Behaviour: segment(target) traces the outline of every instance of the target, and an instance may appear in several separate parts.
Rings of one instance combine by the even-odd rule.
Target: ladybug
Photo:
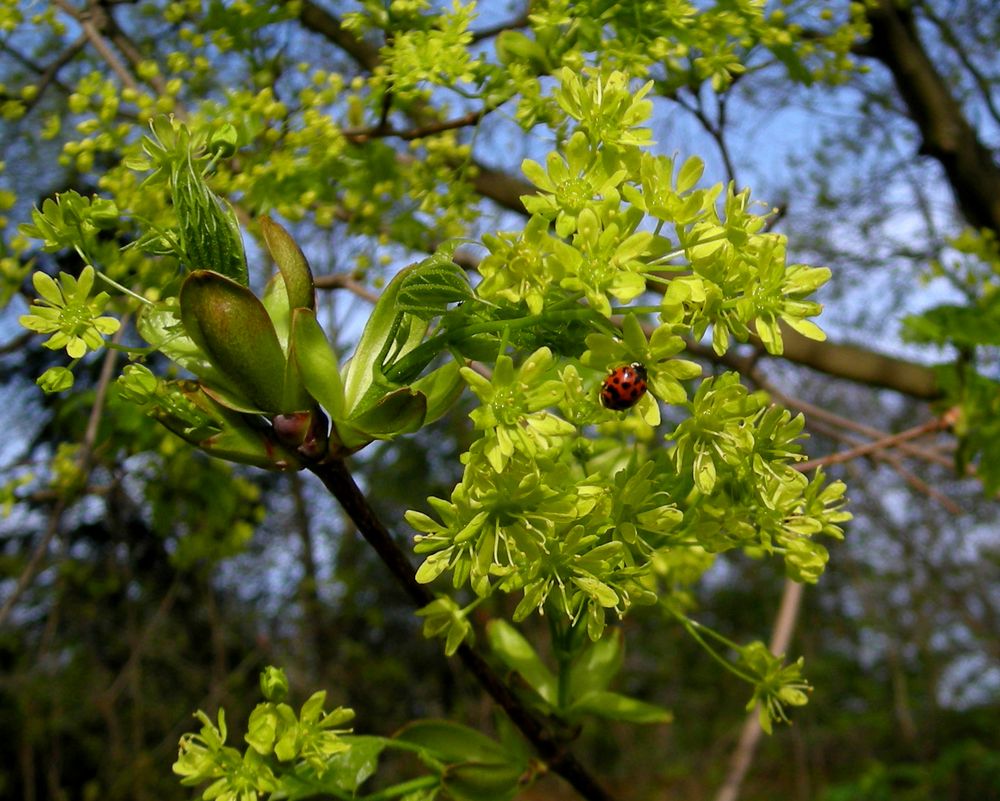
[[[606,408],[617,411],[627,410],[635,405],[647,391],[647,371],[644,365],[637,361],[627,365],[622,365],[613,369],[605,379],[600,392],[601,402]]]

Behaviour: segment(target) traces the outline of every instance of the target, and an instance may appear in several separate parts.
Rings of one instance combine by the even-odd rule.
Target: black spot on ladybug
[[[603,383],[600,395],[602,404],[608,409],[619,411],[628,409],[635,405],[647,391],[647,371],[643,364],[636,362],[620,366],[612,370]]]

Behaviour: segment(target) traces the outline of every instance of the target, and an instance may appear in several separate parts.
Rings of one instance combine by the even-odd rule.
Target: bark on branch
[[[1000,170],[990,150],[982,143],[947,83],[937,70],[920,37],[912,11],[891,0],[882,0],[867,12],[873,34],[861,53],[882,62],[890,71],[911,118],[918,127],[922,140],[921,151],[941,162],[960,210],[970,225],[1000,233]]]

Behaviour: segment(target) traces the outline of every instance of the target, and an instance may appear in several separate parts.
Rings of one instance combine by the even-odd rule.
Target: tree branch
[[[866,12],[873,32],[864,50],[865,54],[883,63],[893,75],[898,91],[922,137],[921,151],[941,162],[955,196],[958,207],[969,224],[990,229],[1000,235],[1000,171],[990,151],[981,141],[931,59],[919,36],[912,11],[891,0],[880,0]]]
[[[934,418],[924,423],[901,432],[823,457],[794,465],[797,469],[803,472],[819,467],[846,462],[859,457],[891,448],[901,443],[910,441],[926,435],[946,429],[950,424],[949,419],[950,415],[946,415],[939,418]]]
[[[714,801],[736,801],[746,775],[749,769],[762,732],[756,708],[747,715],[724,782],[716,796]],[[802,599],[803,585],[786,578],[779,610],[775,620],[769,650],[778,657],[787,651],[795,626]]]
[[[97,3],[89,3],[86,10],[77,9],[66,0],[54,0],[55,4],[66,13],[74,18],[81,27],[87,39],[116,75],[124,86],[138,92],[140,87],[138,83],[119,58],[101,32],[107,24],[107,13]]]
[[[969,54],[945,19],[936,14],[929,3],[921,1],[919,6],[923,14],[937,29],[944,43],[948,45],[965,68],[979,92],[981,99],[995,122],[1000,124],[1000,111],[993,99],[993,92],[989,81],[973,62]]]
[[[389,127],[381,122],[375,126],[362,129],[349,129],[341,132],[344,137],[355,144],[361,144],[375,138],[397,137],[405,141],[410,141],[431,136],[438,133],[477,125],[481,120],[495,108],[489,106],[454,119],[431,123],[405,130],[397,130]]]
[[[373,71],[379,61],[378,49],[357,37],[352,33],[345,29],[338,18],[311,0],[303,0],[299,19],[306,28],[318,34],[346,52],[353,59],[368,71]]]
[[[48,552],[49,547],[59,531],[62,516],[69,504],[69,494],[62,493],[51,512],[48,527],[21,573],[14,588],[0,608],[0,627],[4,624],[21,596],[31,584],[41,568],[44,558]],[[103,413],[108,387],[112,379],[117,360],[117,351],[108,348],[102,364],[89,417],[80,449],[77,455],[76,464],[81,474],[89,473],[101,418]],[[112,341],[117,344],[121,339],[126,326],[122,324]]]
[[[48,65],[43,67],[12,48],[5,42],[0,42],[0,48],[25,66],[39,74],[39,79],[36,85],[36,94],[30,99],[24,103],[27,110],[34,108],[41,100],[48,86],[53,85],[68,95],[72,90],[58,80],[58,72],[86,46],[88,40],[86,35],[82,34]]]
[[[566,748],[565,744],[553,734],[549,725],[516,697],[509,686],[496,674],[482,655],[464,642],[457,652],[464,665],[532,744],[549,767],[563,778],[589,801],[613,801],[613,799]],[[365,539],[370,544],[417,607],[424,607],[435,598],[427,587],[417,582],[412,565],[367,501],[344,462],[337,460],[309,467],[339,502]]]

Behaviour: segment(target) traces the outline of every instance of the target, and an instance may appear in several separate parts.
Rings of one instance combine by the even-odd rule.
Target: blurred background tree
[[[753,3],[480,3],[465,34],[457,10],[431,3],[7,2],[0,11],[0,112],[3,116],[2,387],[1,501],[0,600],[0,796],[23,799],[187,797],[168,769],[193,708],[249,710],[261,666],[282,663],[299,688],[321,687],[361,712],[358,728],[387,734],[415,715],[484,722],[490,710],[420,633],[420,622],[334,504],[310,479],[234,468],[186,448],[107,390],[111,359],[77,365],[75,394],[43,396],[32,381],[58,358],[19,330],[31,269],[80,266],[35,249],[17,230],[53,191],[136,193],[117,171],[122,143],[134,140],[154,112],[231,121],[246,143],[217,186],[248,212],[282,215],[306,249],[343,348],[351,342],[386,275],[443,239],[504,228],[524,212],[520,162],[545,150],[526,119],[531,105],[419,85],[435,66],[464,81],[460,58],[395,47],[400,32],[454,24],[456,51],[507,65],[528,93],[588,42],[605,58],[656,80],[653,134],[660,152],[705,156],[710,180],[733,180],[781,209],[774,225],[788,234],[795,261],[831,266],[821,344],[788,333],[782,359],[751,345],[725,358],[748,382],[807,415],[810,454],[849,482],[855,520],[820,586],[805,590],[789,653],[803,653],[816,691],[810,705],[751,753],[739,746],[745,688],[726,681],[693,643],[652,616],[629,617],[628,691],[674,709],[676,722],[638,740],[610,729],[587,733],[582,756],[601,766],[621,798],[868,799],[1000,798],[1000,755],[995,734],[1000,688],[1000,544],[996,524],[997,361],[1000,103],[1000,9],[988,0],[767,3],[762,27],[711,53],[698,35],[754,16]],[[436,426],[357,461],[368,494],[405,544],[402,511],[453,487],[472,429],[460,408]],[[721,559],[690,597],[699,617],[735,639],[767,636],[784,580],[771,565],[744,557]],[[663,37],[687,46],[638,65]],[[712,349],[692,342],[692,351],[714,370]],[[951,406],[957,439],[936,423]],[[735,752],[751,758],[746,775],[732,763]]]

